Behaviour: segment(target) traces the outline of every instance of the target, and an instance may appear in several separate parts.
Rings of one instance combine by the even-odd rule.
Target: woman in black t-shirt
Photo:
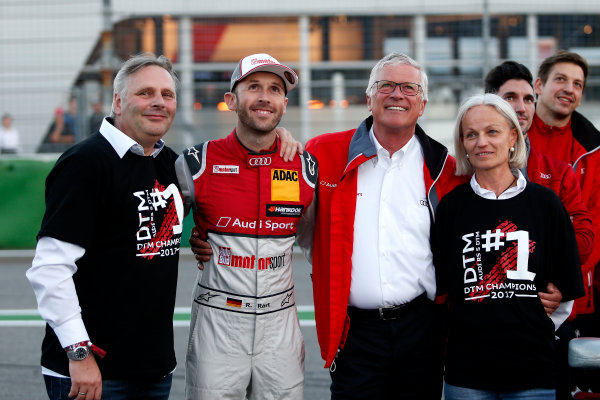
[[[578,253],[572,224],[558,197],[551,190],[525,180],[519,169],[525,165],[527,151],[517,117],[509,104],[494,94],[473,96],[460,107],[454,134],[458,175],[474,174],[470,182],[460,186],[443,198],[437,210],[432,236],[432,243],[439,295],[447,295],[448,306],[445,399],[554,399],[554,323],[546,313],[538,295],[551,281],[563,293],[563,307],[572,306],[572,300],[583,295]]]

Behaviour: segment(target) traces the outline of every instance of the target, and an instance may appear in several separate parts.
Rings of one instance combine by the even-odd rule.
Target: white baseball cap
[[[290,91],[296,87],[298,83],[298,76],[292,69],[280,63],[273,57],[264,53],[260,53],[247,56],[241,60],[236,67],[231,77],[230,88],[232,92],[236,84],[250,74],[261,71],[274,73],[280,77],[285,84],[286,93]]]

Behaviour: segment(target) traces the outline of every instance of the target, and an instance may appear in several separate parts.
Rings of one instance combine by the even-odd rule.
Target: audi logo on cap
[[[253,158],[249,158],[248,163],[248,165],[253,167],[262,166],[266,166],[271,165],[272,159],[271,161],[271,157],[255,157]]]

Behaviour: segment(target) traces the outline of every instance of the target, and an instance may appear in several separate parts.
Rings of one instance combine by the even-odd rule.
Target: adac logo
[[[272,204],[266,204],[266,215],[272,217],[301,217],[304,207],[303,205],[294,205]]]
[[[271,165],[272,160],[271,157],[253,157],[248,159],[248,165],[251,167],[267,166]]]
[[[272,178],[273,180],[286,181],[290,181],[297,182],[298,180],[298,171],[286,170],[278,169],[274,169]]]
[[[300,201],[300,192],[298,176],[298,171],[281,169],[271,169],[271,201]]]

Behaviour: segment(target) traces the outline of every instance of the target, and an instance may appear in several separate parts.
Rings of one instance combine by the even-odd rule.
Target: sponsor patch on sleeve
[[[281,169],[271,169],[271,201],[300,201],[300,192],[298,176],[298,171]]]
[[[213,165],[213,170],[211,171],[215,174],[239,174],[239,166],[235,165]]]

